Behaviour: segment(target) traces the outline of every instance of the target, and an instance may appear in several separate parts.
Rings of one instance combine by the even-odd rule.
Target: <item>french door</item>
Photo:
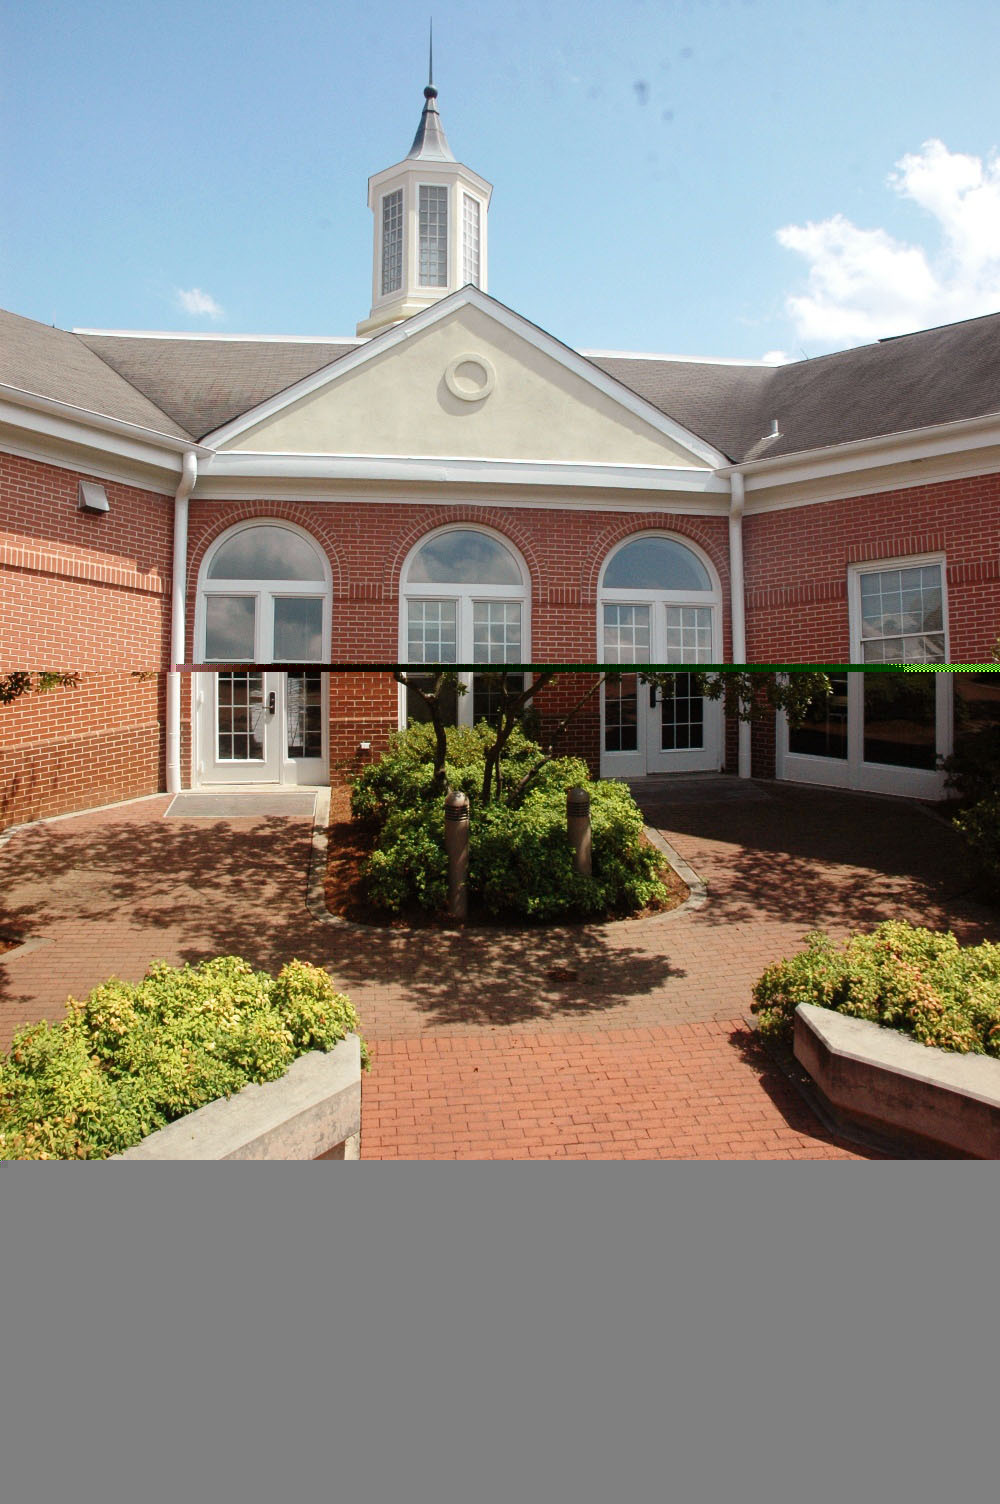
[[[654,687],[636,671],[608,679],[604,685],[601,772],[604,777],[636,777],[650,773],[718,770],[721,763],[721,707],[697,693],[693,673],[681,670],[666,688]],[[715,607],[652,600],[604,601],[601,606],[602,658],[606,664],[648,662],[678,664],[712,662],[717,612]]]
[[[318,784],[328,777],[327,683],[324,674],[307,666],[288,671],[271,668],[228,670],[200,675],[197,690],[197,780],[203,783]],[[202,617],[205,662],[275,663],[283,660],[301,665],[322,658],[322,645],[326,638],[326,598],[322,593],[304,593],[281,586],[243,591],[220,589],[204,595]]]
[[[327,763],[325,740],[326,715],[323,675],[319,673],[259,671],[227,671],[204,676],[202,712],[201,781],[207,783],[258,783],[315,784],[326,781]]]

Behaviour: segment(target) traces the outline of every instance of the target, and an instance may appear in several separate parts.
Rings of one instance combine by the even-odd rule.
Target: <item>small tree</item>
[[[595,680],[552,731],[542,755],[512,789],[506,788],[503,772],[503,756],[511,734],[538,693],[554,681],[556,670],[543,671],[528,685],[511,686],[507,670],[483,673],[498,702],[494,743],[487,749],[481,797],[484,805],[493,802],[517,802],[541,769],[555,756],[555,742],[608,679],[622,676],[611,669],[595,675]],[[802,670],[789,675],[759,674],[743,671],[701,673],[691,670],[695,687],[708,698],[723,701],[727,713],[748,723],[784,710],[793,726],[800,724],[814,700],[828,697],[833,689],[828,676],[820,671]],[[444,705],[447,698],[466,692],[455,670],[443,670],[435,674],[428,689],[425,679],[397,670],[395,680],[414,692],[426,707],[435,732],[434,784],[443,792],[446,779],[445,767],[447,751]],[[640,682],[657,686],[664,694],[673,695],[678,673],[687,671],[639,674]]]

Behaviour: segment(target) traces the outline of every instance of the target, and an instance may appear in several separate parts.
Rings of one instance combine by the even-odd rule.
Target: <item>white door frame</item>
[[[275,665],[274,648],[275,602],[283,598],[322,600],[322,645],[329,645],[331,628],[331,584],[329,564],[320,545],[305,530],[284,520],[261,517],[238,524],[220,535],[204,558],[199,575],[194,624],[197,661],[207,662],[206,639],[207,598],[229,596],[254,599],[253,663]],[[300,679],[273,666],[262,669],[260,710],[251,711],[250,726],[263,737],[263,755],[260,759],[219,758],[220,681],[216,673],[198,673],[193,687],[194,751],[193,786],[225,784],[282,784],[323,785],[329,782],[329,682],[327,674],[319,674],[321,755],[308,758],[289,756],[289,714],[295,710],[295,681]],[[208,579],[208,572],[214,555],[239,532],[260,526],[277,527],[296,533],[309,543],[318,564],[318,579]]]
[[[707,662],[722,660],[722,603],[721,586],[712,562],[700,547],[685,536],[659,531],[631,535],[620,542],[603,563],[598,591],[596,629],[597,661],[605,662],[604,618],[606,606],[646,606],[649,614],[649,662],[673,661],[666,648],[667,607],[703,608],[711,611],[711,649]],[[636,778],[652,773],[672,772],[717,771],[723,765],[723,704],[706,698],[703,702],[703,747],[663,751],[660,745],[662,691],[656,694],[656,705],[652,704],[651,687],[640,682],[637,687],[637,748],[630,751],[606,751],[606,690],[602,687],[600,698],[600,777]],[[712,586],[710,591],[604,588],[603,581],[611,560],[622,548],[648,537],[666,537],[690,551],[704,566]],[[691,659],[692,670],[697,667],[697,660]]]

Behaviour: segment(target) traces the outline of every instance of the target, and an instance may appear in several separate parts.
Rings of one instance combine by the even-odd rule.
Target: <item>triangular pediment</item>
[[[448,458],[544,463],[706,469],[725,462],[723,457],[621,384],[535,326],[475,289],[465,288],[413,318],[375,337],[356,351],[273,398],[204,440],[229,453]]]

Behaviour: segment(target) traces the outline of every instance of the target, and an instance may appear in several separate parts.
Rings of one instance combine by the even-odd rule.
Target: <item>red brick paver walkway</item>
[[[959,841],[945,825],[908,803],[721,778],[650,781],[641,795],[648,818],[710,884],[706,906],[639,923],[547,930],[444,932],[360,931],[317,924],[304,906],[311,825],[305,818],[165,820],[166,796],[26,828],[0,847],[0,929],[33,935],[42,945],[0,962],[0,1048],[23,1022],[60,1017],[67,994],[82,994],[112,972],[137,981],[151,960],[193,961],[215,953],[238,953],[272,972],[293,955],[328,966],[354,1001],[375,1051],[375,1067],[365,1081],[365,1157],[853,1158],[859,1151],[830,1138],[744,1027],[751,985],[766,964],[797,947],[804,932],[820,925],[838,934],[896,916],[953,928],[966,940],[999,936],[995,914],[969,901]]]

